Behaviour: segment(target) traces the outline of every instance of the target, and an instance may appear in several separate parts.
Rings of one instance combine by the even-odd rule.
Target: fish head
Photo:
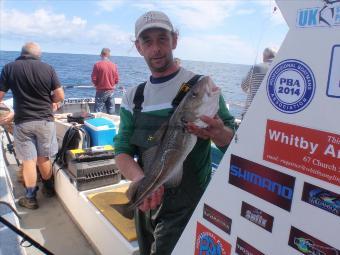
[[[197,82],[197,84],[191,88],[191,89],[183,99],[181,103],[178,107],[179,114],[180,116],[180,120],[185,123],[192,122],[196,125],[200,127],[205,127],[208,125],[199,119],[203,115],[211,117],[215,116],[219,108],[219,99],[221,92],[220,88],[217,87],[209,76],[205,76]]]

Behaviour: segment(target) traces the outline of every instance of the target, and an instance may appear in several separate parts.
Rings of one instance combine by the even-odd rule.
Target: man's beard
[[[147,63],[150,69],[155,72],[160,73],[161,73],[167,70],[171,65],[171,57],[169,57],[164,64],[165,65],[159,66],[161,67],[156,66],[151,62],[153,61],[147,61]]]
[[[170,65],[170,63],[166,63],[164,66],[160,67],[153,67],[152,65],[151,69],[156,72],[159,73],[161,73],[167,70]]]

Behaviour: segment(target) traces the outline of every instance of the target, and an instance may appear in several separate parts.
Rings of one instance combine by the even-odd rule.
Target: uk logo
[[[271,71],[268,77],[267,84],[267,95],[272,105],[281,112],[291,114],[299,112],[305,109],[311,102],[314,96],[316,87],[314,75],[309,66],[300,60],[292,59],[287,59],[277,64]]]
[[[331,27],[340,25],[340,0],[322,0],[323,4],[323,7],[318,7],[303,9],[298,10],[296,24],[296,26],[301,28],[322,27]]]

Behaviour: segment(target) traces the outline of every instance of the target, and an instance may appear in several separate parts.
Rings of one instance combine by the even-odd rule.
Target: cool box
[[[85,127],[89,134],[91,139],[91,146],[111,145],[115,145],[113,139],[116,134],[116,129],[114,124],[110,119],[104,118],[92,118],[94,119],[89,119],[84,121]]]

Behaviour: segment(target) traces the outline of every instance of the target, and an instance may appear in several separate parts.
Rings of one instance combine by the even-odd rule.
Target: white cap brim
[[[172,32],[172,27],[166,24],[162,23],[149,23],[151,24],[146,24],[146,25],[142,27],[136,35],[136,39],[138,39],[142,32],[144,32],[146,30],[153,28],[161,28],[169,31]]]

